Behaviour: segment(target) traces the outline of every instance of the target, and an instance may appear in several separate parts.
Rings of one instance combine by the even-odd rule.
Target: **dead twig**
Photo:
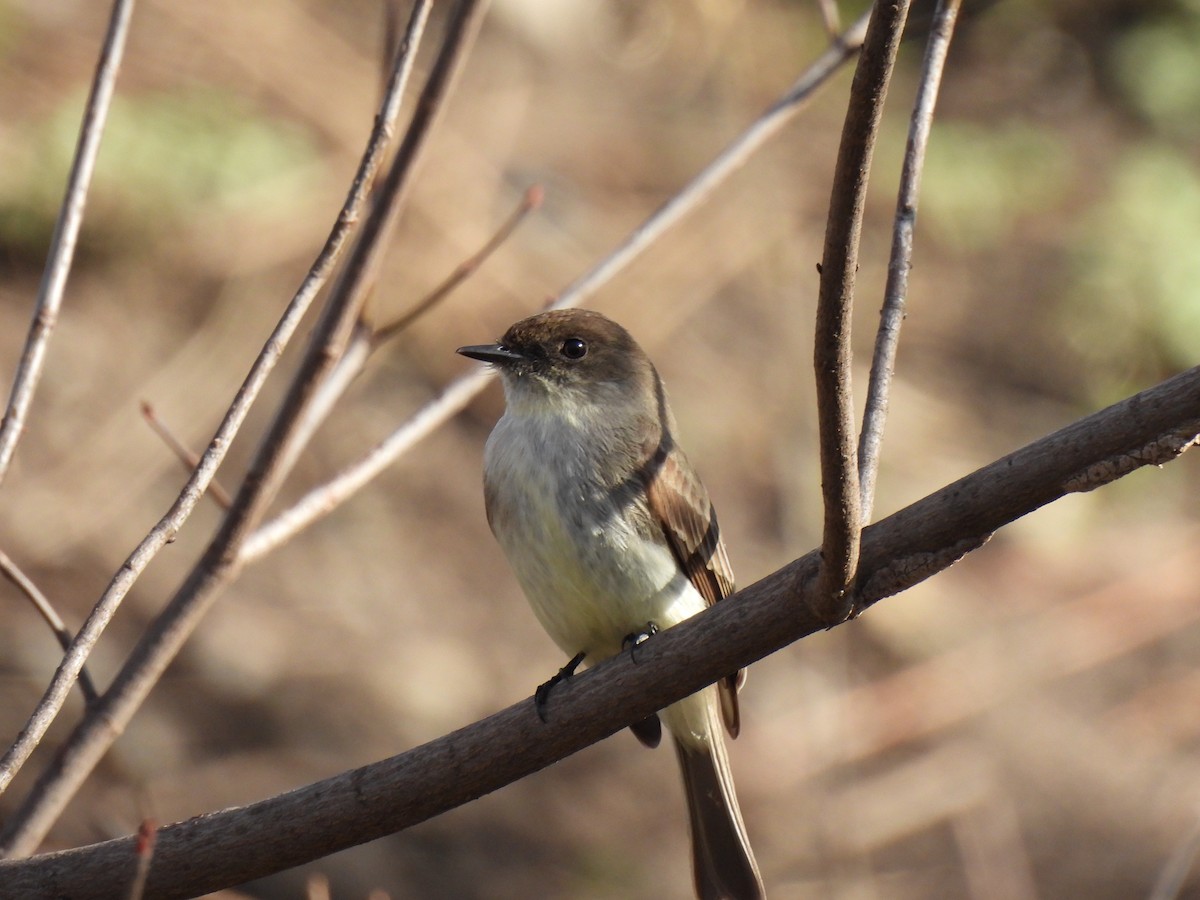
[[[143,400],[139,407],[145,421],[175,455],[190,474],[200,463],[200,456],[185,445],[166,425],[159,417],[151,404]],[[229,495],[215,479],[209,484],[208,493],[222,509],[228,510],[231,502]]]
[[[520,204],[482,248],[462,263],[439,285],[405,314],[377,331],[361,316],[334,367],[322,381],[297,428],[296,444],[306,446],[348,388],[361,373],[373,353],[444,299],[479,267],[512,233],[529,212],[541,205],[542,196],[540,187],[535,186],[526,191]],[[242,561],[250,559],[243,551]]]
[[[841,31],[840,16],[840,12],[837,4],[837,0],[817,0],[817,4],[827,33],[830,38],[836,38]]]
[[[135,875],[127,894],[128,900],[141,900],[144,894],[146,884],[155,850],[157,838],[157,823],[152,819],[147,818],[143,820],[139,828],[134,849],[137,863]]]
[[[36,609],[52,630],[64,651],[70,648],[72,635],[45,595],[37,586],[16,564],[8,555],[0,550],[0,572],[30,600]],[[78,682],[87,704],[92,704],[97,698],[97,692],[88,672],[84,668],[79,673]]]
[[[443,300],[468,278],[508,239],[529,213],[539,208],[543,200],[543,191],[540,185],[535,185],[526,190],[519,205],[487,242],[473,255],[459,264],[449,276],[423,299],[395,320],[377,329],[372,336],[373,349],[384,343],[402,331]]]

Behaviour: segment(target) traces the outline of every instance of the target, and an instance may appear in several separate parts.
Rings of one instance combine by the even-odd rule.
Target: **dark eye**
[[[578,360],[584,357],[587,352],[587,346],[586,342],[578,338],[568,338],[562,344],[560,348],[560,352],[563,357],[572,360]]]

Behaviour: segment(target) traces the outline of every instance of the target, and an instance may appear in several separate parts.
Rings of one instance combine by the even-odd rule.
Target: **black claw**
[[[539,718],[544,724],[547,720],[546,709],[550,693],[554,686],[569,679],[575,672],[586,656],[586,652],[579,652],[550,679],[536,688],[534,696],[535,709]]]
[[[622,649],[629,649],[631,661],[636,664],[636,650],[639,645],[647,640],[659,631],[657,624],[653,622],[648,622],[642,631],[631,633],[622,640]]]

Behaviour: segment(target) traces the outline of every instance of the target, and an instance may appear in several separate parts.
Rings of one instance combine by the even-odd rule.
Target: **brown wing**
[[[643,471],[651,514],[660,524],[674,556],[689,580],[710,605],[724,598],[735,590],[733,574],[721,537],[714,509],[706,490],[685,456],[677,447],[672,446],[668,451],[660,447]],[[740,730],[740,716],[736,694],[744,680],[744,672],[738,671],[718,681],[722,716],[729,734],[735,738]]]

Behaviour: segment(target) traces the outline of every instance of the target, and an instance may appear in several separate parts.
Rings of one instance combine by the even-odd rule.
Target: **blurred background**
[[[754,666],[743,699],[743,734],[731,749],[743,812],[773,898],[1119,898],[1147,896],[1172,855],[1196,838],[1200,808],[1200,520],[1198,459],[1192,455],[1028,516],[949,571],[836,630],[809,638]],[[382,12],[374,1],[140,2],[73,274],[29,427],[0,496],[0,544],[77,626],[125,557],[174,499],[185,473],[138,413],[144,399],[187,444],[202,448],[331,225],[370,125],[381,79]],[[952,49],[926,170],[910,295],[879,485],[877,518],[1040,436],[1197,362],[1200,317],[1200,6],[1193,0],[1004,0],[969,4]],[[534,620],[485,524],[480,485],[482,443],[503,405],[496,385],[341,510],[245,572],[221,600],[52,834],[49,847],[70,846],[131,832],[145,815],[166,822],[267,796],[415,746],[525,697],[563,662]],[[828,43],[814,2],[495,0],[402,223],[375,303],[380,320],[407,310],[490,235],[532,183],[545,187],[545,204],[468,284],[377,356],[301,462],[280,506],[355,459],[470,366],[453,348],[494,338],[604,256],[782,93]],[[830,176],[850,79],[849,67],[787,128],[682,225],[588,303],[627,325],[656,361],[671,392],[684,443],[712,493],[740,583],[753,581],[816,546],[820,519],[811,368],[812,320]],[[299,898],[315,874],[339,897],[689,898],[691,890],[684,808],[670,751],[647,752],[624,732],[548,770],[415,829],[243,888],[251,898]],[[6,393],[25,334],[107,8],[78,0],[0,0],[0,375]],[[899,165],[924,38],[905,43],[876,160],[858,291],[859,400],[878,314]],[[0,583],[0,745],[16,736],[55,668],[59,647],[27,602]],[[207,501],[129,595],[89,666],[103,686],[204,546],[222,513]],[[290,353],[218,479],[234,488],[297,354]],[[8,814],[81,710],[78,696],[0,806]],[[1200,897],[1200,875],[1191,875],[1181,896]]]

